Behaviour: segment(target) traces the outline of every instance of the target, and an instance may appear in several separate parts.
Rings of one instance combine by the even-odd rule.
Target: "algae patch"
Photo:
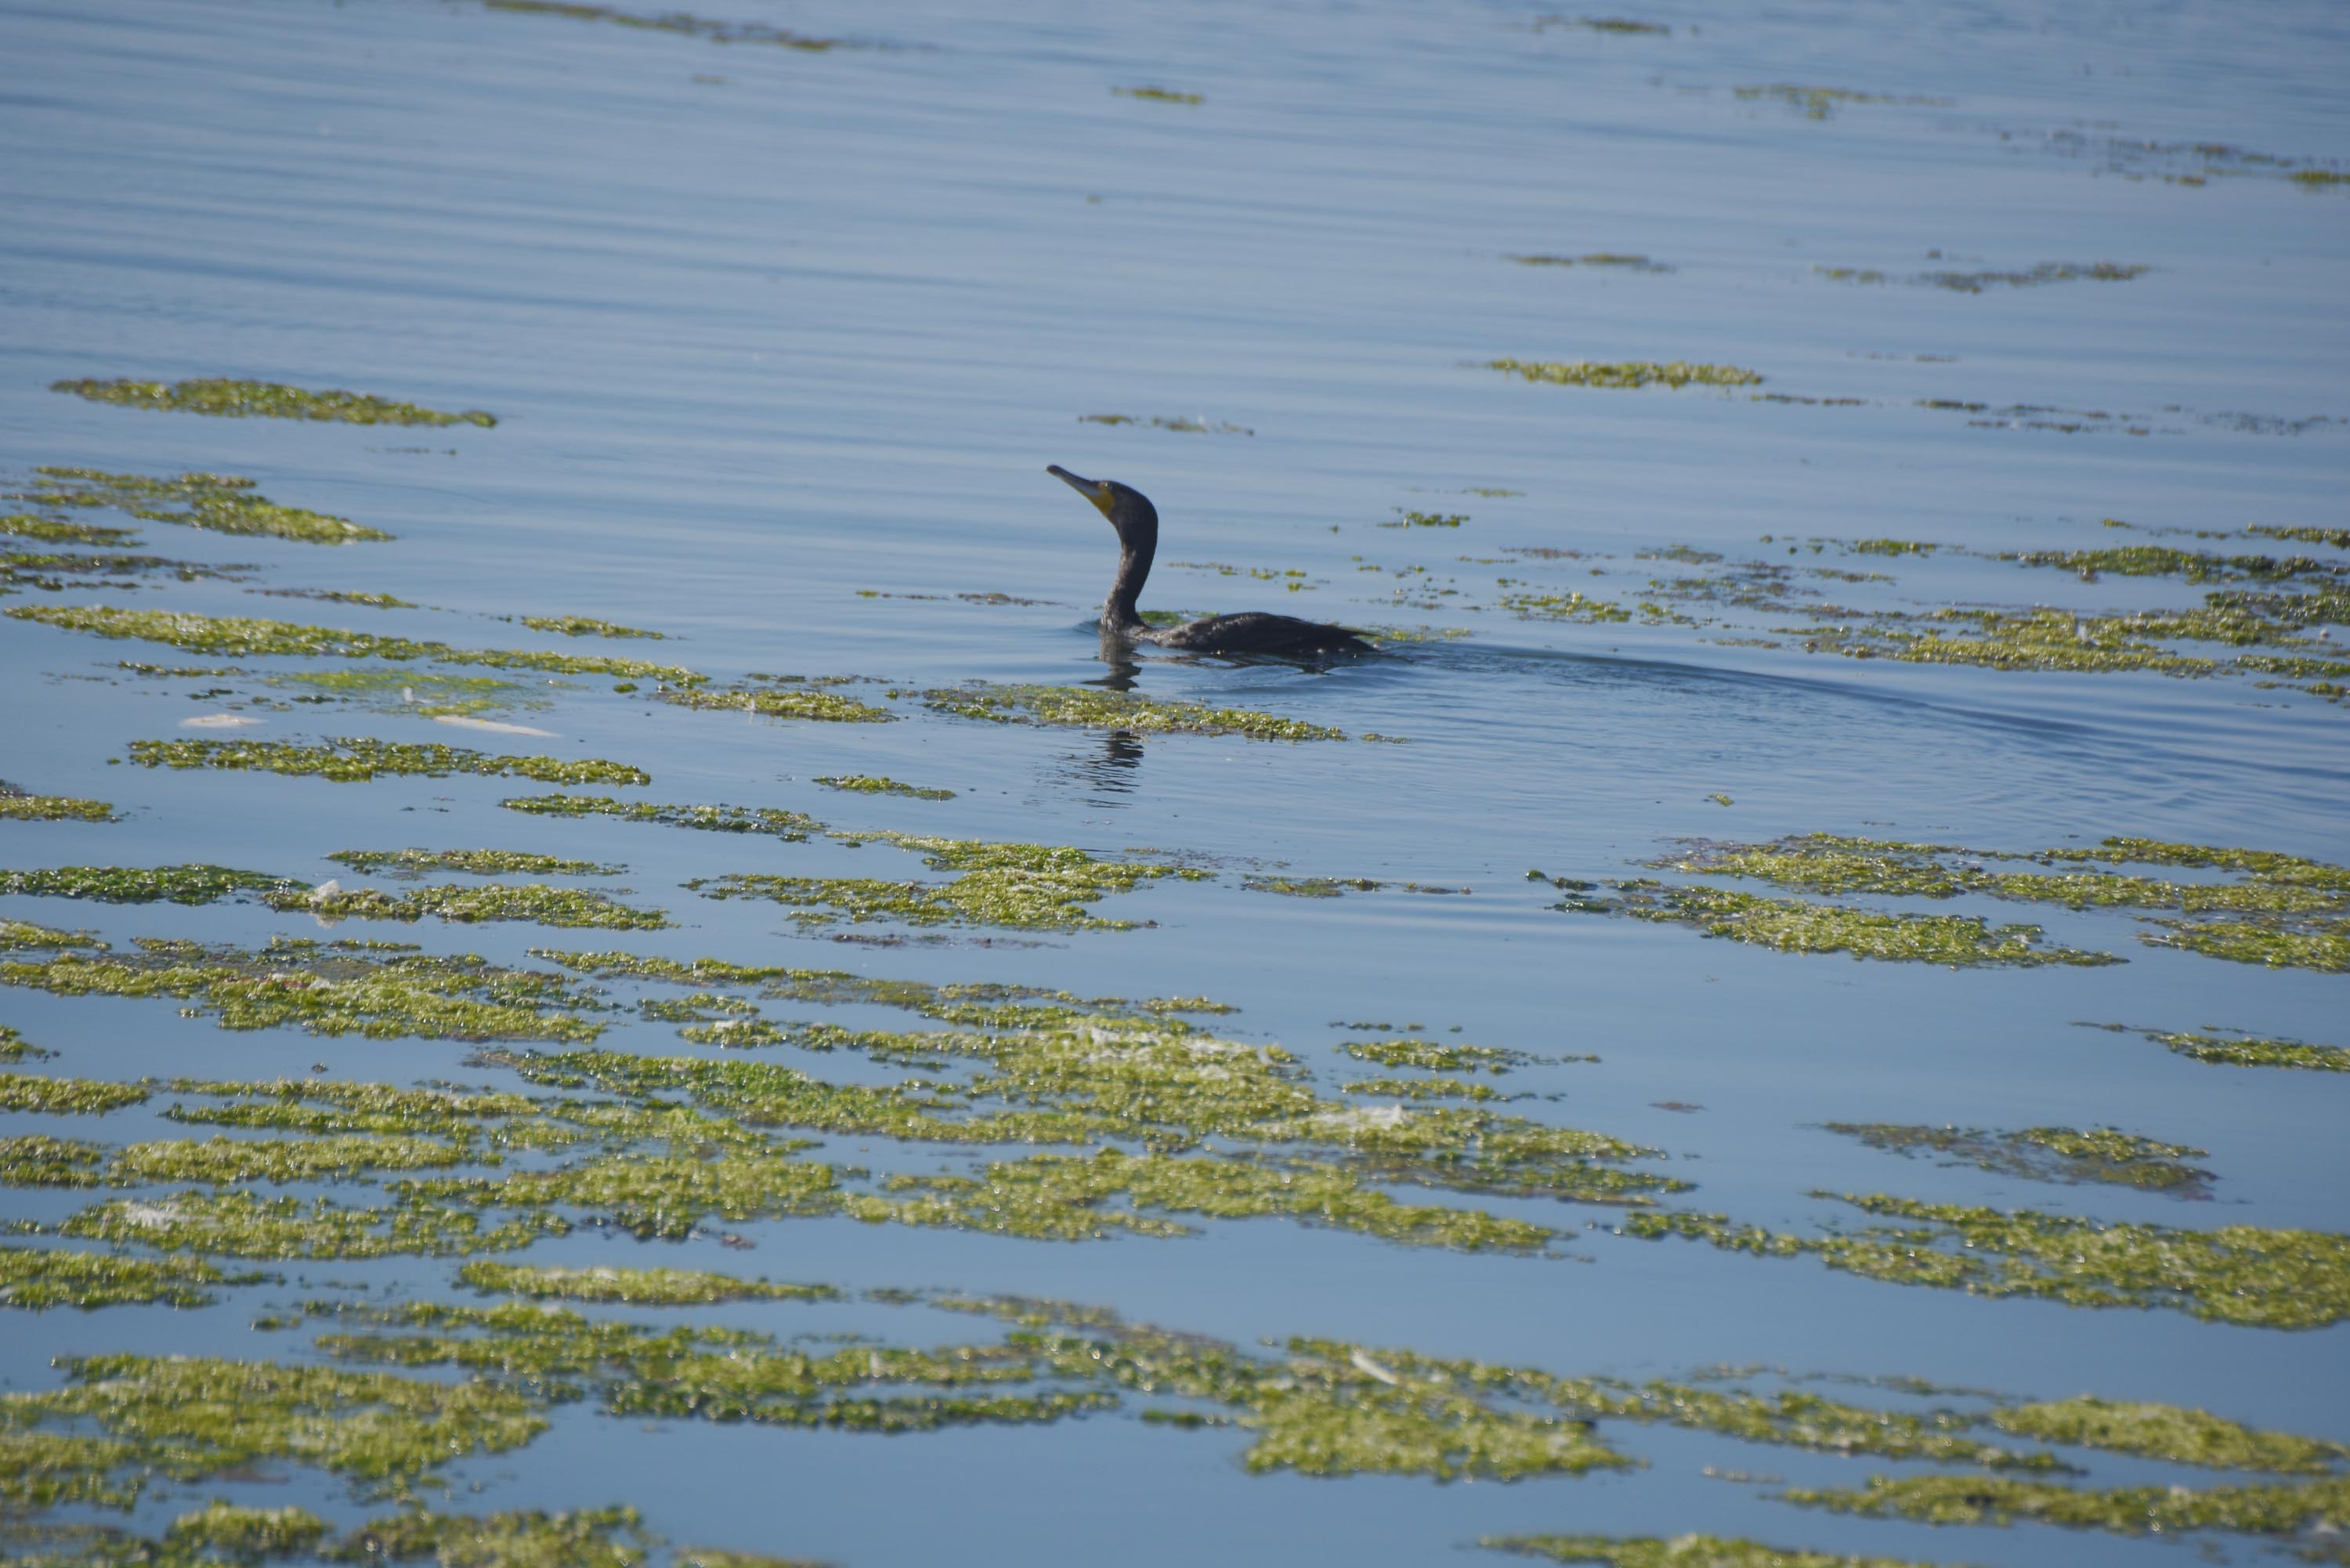
[[[1512,254],[1504,258],[1518,265],[1567,267],[1602,267],[1641,273],[1660,274],[1674,271],[1671,266],[1655,261],[1644,254],[1593,253],[1578,255],[1528,254]]]
[[[2350,1048],[2226,1033],[2147,1031],[2147,1037],[2192,1060],[2213,1064],[2282,1067],[2320,1071],[2350,1072]]]
[[[557,973],[495,965],[477,957],[441,957],[409,951],[381,952],[368,946],[281,939],[258,950],[148,939],[132,954],[65,952],[36,961],[0,961],[0,984],[40,990],[60,996],[172,997],[233,1031],[293,1024],[324,1036],[586,1042],[598,1036],[602,1025],[585,1016],[598,1007]],[[126,1105],[145,1098],[145,1091],[109,1085],[89,1085]],[[63,1081],[16,1077],[23,1093]]]
[[[461,1282],[487,1293],[514,1295],[536,1300],[566,1300],[644,1305],[698,1305],[741,1300],[830,1301],[841,1299],[842,1293],[829,1285],[777,1283],[742,1280],[729,1275],[662,1268],[531,1266],[477,1261],[463,1265],[457,1276]]]
[[[486,9],[496,12],[552,16],[703,38],[714,43],[766,45],[815,54],[850,46],[848,40],[807,35],[758,22],[733,22],[710,19],[678,10],[647,15],[576,0],[481,0]]]
[[[175,524],[233,535],[266,536],[304,543],[328,545],[390,540],[394,535],[335,516],[276,504],[256,493],[252,478],[192,472],[168,479],[87,468],[43,466],[34,470],[39,477],[33,489],[11,493],[45,508],[115,508],[144,520]]]
[[[540,617],[525,616],[521,618],[522,624],[529,628],[570,637],[591,636],[609,639],[665,639],[666,633],[633,628],[608,621],[583,616]]]
[[[2007,1524],[2014,1520],[2139,1535],[2219,1528],[2255,1535],[2288,1536],[2315,1528],[2332,1534],[2350,1521],[2350,1480],[2332,1480],[2296,1486],[2251,1485],[2196,1490],[2174,1487],[2147,1486],[2093,1490],[2014,1478],[1922,1476],[1903,1478],[1873,1477],[1863,1489],[1797,1488],[1782,1494],[1790,1502],[1859,1517],[1901,1519],[1933,1524]]]
[[[525,1396],[481,1384],[447,1384],[379,1373],[201,1358],[185,1359],[118,1355],[65,1358],[67,1386],[50,1392],[0,1394],[0,1424],[18,1434],[38,1434],[47,1427],[89,1424],[104,1436],[75,1467],[48,1469],[47,1480],[80,1486],[87,1501],[128,1503],[144,1485],[146,1471],[188,1482],[274,1459],[322,1469],[367,1484],[412,1480],[470,1453],[507,1451],[525,1444],[547,1425]]]
[[[1742,99],[1779,101],[1814,119],[1829,119],[1839,107],[1851,104],[1901,106],[1948,107],[1955,100],[1942,98],[1889,95],[1840,88],[1789,84],[1766,84],[1734,88],[1734,96]]]
[[[312,391],[281,384],[214,378],[185,380],[171,385],[133,380],[59,380],[49,389],[99,401],[156,410],[185,411],[222,417],[270,417],[364,424],[445,426],[462,423],[488,427],[496,425],[496,417],[482,410],[448,412],[346,390]]]
[[[1796,899],[1776,899],[1731,889],[1670,885],[1644,878],[1615,883],[1617,897],[1610,901],[1573,891],[1557,908],[1574,912],[1622,914],[1647,920],[1682,925],[1704,934],[1787,952],[1821,954],[1845,952],[1856,959],[1933,963],[1955,968],[1989,966],[2099,965],[2123,961],[2111,955],[2043,943],[2042,928],[2026,924],[1991,926],[1979,917],[1893,914]]]
[[[1970,1165],[1993,1173],[2052,1182],[2101,1182],[2150,1189],[2189,1197],[2206,1196],[2212,1172],[2183,1162],[2209,1152],[2106,1128],[2083,1131],[2060,1127],[2036,1127],[2004,1133],[1951,1127],[1827,1123],[1827,1130],[1856,1138],[1868,1147],[1908,1156],[1929,1154],[1952,1157],[1943,1163]]]
[[[428,915],[447,922],[519,921],[562,928],[619,929],[660,929],[671,927],[663,910],[628,906],[598,892],[539,884],[493,884],[482,885],[429,885],[395,893],[371,888],[294,889],[267,899],[275,909],[307,912],[324,922],[355,919],[413,923]]]
[[[262,741],[138,741],[130,744],[130,760],[140,766],[266,772],[293,776],[318,776],[336,782],[362,782],[385,774],[443,777],[461,773],[495,777],[521,777],[551,784],[650,784],[651,776],[632,766],[598,759],[561,760],[546,756],[494,755],[439,743],[418,744],[346,737],[315,746]]]
[[[484,849],[433,851],[411,847],[398,850],[335,852],[326,857],[362,873],[387,872],[395,877],[412,878],[435,871],[453,871],[474,875],[614,876],[625,871],[623,867],[530,853]]]
[[[47,1114],[77,1114],[98,1115],[148,1100],[150,1095],[143,1087],[104,1081],[0,1072],[0,1110]]]
[[[63,1249],[0,1246],[0,1307],[38,1312],[67,1306],[88,1312],[112,1305],[160,1303],[182,1308],[208,1305],[217,1299],[216,1285],[255,1283],[265,1276],[249,1274],[227,1275],[210,1264],[182,1259],[168,1262]]]
[[[920,787],[880,776],[860,775],[821,776],[813,781],[819,785],[846,793],[894,795],[928,800],[942,800],[954,798],[955,792],[940,788]]]
[[[1814,893],[1857,893],[1941,900],[1970,894],[2082,910],[2116,909],[2165,911],[2142,918],[2157,929],[2138,934],[2140,941],[2243,962],[2335,971],[2350,969],[2350,869],[2282,853],[2115,836],[2092,848],[2056,847],[2019,853],[1815,834],[1761,844],[1702,842],[1657,865],[1684,872],[1752,878]],[[1627,903],[1651,901],[1667,910],[1723,909],[1754,898],[1721,889],[1627,883]],[[2131,865],[2229,873],[2230,881],[2176,881],[2117,869]],[[1851,913],[1868,919],[1930,920],[1943,918]]]
[[[794,909],[794,919],[805,928],[885,919],[918,926],[970,925],[1041,930],[1124,929],[1131,923],[1101,919],[1086,908],[1105,897],[1163,877],[1198,878],[1205,874],[1175,866],[1098,859],[1073,847],[951,839],[899,834],[864,836],[921,855],[932,868],[961,873],[943,884],[858,878],[813,878],[737,873],[690,881],[686,886],[712,898],[764,898]]]
[[[663,681],[687,686],[699,685],[704,678],[682,668],[608,656],[552,653],[511,649],[463,649],[439,643],[245,617],[220,617],[98,606],[25,606],[7,611],[11,617],[112,639],[131,639],[166,643],[190,652],[227,658],[305,656],[431,661]]]
[[[998,722],[1114,730],[1139,734],[1179,733],[1243,736],[1253,740],[1345,740],[1344,732],[1331,727],[1247,710],[1218,709],[1189,701],[1150,699],[1139,694],[1097,689],[1016,684],[975,686],[923,692],[923,701],[933,711]]]
[[[0,783],[0,820],[37,821],[79,821],[105,823],[118,820],[109,803],[81,798],[36,795],[15,791],[13,787]]]
[[[2168,1308],[2215,1322],[2280,1329],[2314,1329],[2350,1316],[2350,1239],[2324,1232],[2233,1225],[2205,1231],[1960,1205],[1939,1205],[1879,1195],[1844,1198],[1867,1214],[1909,1222],[1820,1237],[1802,1237],[1734,1224],[1721,1215],[1638,1212],[1626,1220],[1620,1233],[1648,1240],[1676,1234],[1727,1250],[1784,1257],[1814,1253],[1830,1267],[1892,1282],[1960,1290],[1987,1297],[2031,1296],[2088,1308]]]
[[[109,867],[70,867],[55,869],[0,872],[0,893],[78,898],[113,903],[170,902],[195,906],[248,894],[268,895],[292,887],[286,879],[208,865],[185,865],[140,869]]]
[[[1375,891],[1385,884],[1369,878],[1360,878],[1250,877],[1243,878],[1242,886],[1247,890],[1302,898],[1337,898],[1349,891]]]
[[[795,685],[780,690],[768,687],[714,689],[696,687],[664,690],[657,694],[665,701],[691,709],[743,711],[769,718],[833,722],[890,722],[896,715],[842,694],[813,685]]]
[[[610,796],[553,795],[510,799],[500,803],[504,808],[532,815],[568,817],[609,816],[627,821],[661,824],[706,831],[771,834],[789,842],[803,842],[822,826],[803,814],[776,808],[758,808],[720,805],[681,805],[622,801]]]
[[[1915,1561],[1788,1549],[1747,1540],[1686,1534],[1670,1538],[1549,1535],[1487,1536],[1477,1541],[1481,1547],[1523,1556],[1545,1558],[1562,1563],[1602,1564],[1607,1568],[1930,1568]]]
[[[1731,387],[1758,384],[1764,379],[1760,374],[1740,367],[1687,362],[1533,362],[1506,358],[1487,362],[1486,368],[1515,374],[1527,380],[1555,385],[1628,389],[1658,385],[1677,389],[1691,385]]]

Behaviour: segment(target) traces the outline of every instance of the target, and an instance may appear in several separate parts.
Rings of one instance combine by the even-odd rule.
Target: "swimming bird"
[[[1262,654],[1295,658],[1322,654],[1370,652],[1370,646],[1350,628],[1284,615],[1255,611],[1208,617],[1169,628],[1153,628],[1142,619],[1136,605],[1155,557],[1159,522],[1152,502],[1135,489],[1117,481],[1086,479],[1055,464],[1045,470],[1081,493],[1109,520],[1122,545],[1119,566],[1102,611],[1103,634],[1186,651],[1220,655]]]

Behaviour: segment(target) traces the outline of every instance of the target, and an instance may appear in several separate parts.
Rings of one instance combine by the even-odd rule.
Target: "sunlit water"
[[[211,862],[323,881],[335,849],[485,844],[614,861],[681,929],[624,939],[634,951],[1228,1002],[1227,1033],[1289,1047],[1334,1085],[1346,1020],[1600,1061],[1522,1070],[1523,1112],[1658,1147],[1701,1209],[1795,1231],[1835,1219],[1820,1189],[2163,1222],[2342,1228],[2346,1187],[2337,1075],[2207,1067],[2081,1020],[2348,1043],[2341,978],[2140,948],[2126,916],[1953,905],[2129,958],[2109,969],[1949,970],[1765,952],[1669,927],[1565,913],[1527,873],[1620,878],[1682,837],[1838,832],[2020,850],[2116,834],[2350,856],[2345,711],[2249,681],[1975,671],[1724,644],[1737,628],[1526,622],[1497,607],[1497,581],[1638,601],[1669,545],[1781,560],[1788,542],[1894,536],[1991,551],[2115,544],[2106,516],[2154,530],[2347,524],[2350,197],[2247,165],[2184,187],[2200,141],[2334,168],[2350,153],[2350,15],[2337,5],[1783,5],[1649,14],[1668,37],[1534,26],[1530,7],[1059,5],[1011,15],[730,1],[728,16],[887,46],[810,54],[424,0],[0,5],[0,462],[252,474],[264,493],[398,535],[337,551],[151,526],[145,549],[254,573],[68,598],[314,621],[476,646],[588,649],[744,671],[1076,684],[1105,677],[1092,625],[1113,542],[1044,464],[1125,480],[1156,499],[1167,529],[1146,605],[1469,630],[1326,671],[1146,657],[1137,688],[1407,740],[1297,745],[992,726],[905,709],[894,725],[795,724],[668,708],[588,680],[509,718],[556,734],[489,747],[636,762],[654,798],[793,807],[837,826],[1188,854],[1219,873],[1102,905],[1140,929],[897,948],[849,943],[676,887],[722,871],[918,876],[901,854],[501,813],[509,781],[387,779],[366,784],[109,766],[128,742],[278,691],[125,677],[114,661],[229,662],[0,619],[1,777],[117,804],[120,824],[0,824],[5,866]],[[1455,1256],[1260,1220],[1184,1239],[1055,1245],[828,1220],[747,1225],[753,1254],[577,1234],[528,1254],[1068,1298],[1243,1343],[1302,1334],[1640,1378],[1727,1364],[2200,1405],[2239,1420],[2350,1440],[2344,1329],[2293,1334],[1948,1293],[1608,1232],[1614,1211],[1500,1199],[1487,1207],[1585,1231],[1551,1259]],[[1796,1511],[1706,1466],[1849,1485],[1894,1467],[1641,1428],[1642,1471],[1495,1486],[1242,1473],[1237,1436],[1154,1429],[1127,1417],[897,1438],[619,1421],[575,1407],[521,1453],[452,1467],[486,1509],[634,1502],[663,1535],[847,1562],[1424,1562],[1482,1533],[1712,1532],[1836,1551],[2012,1565],[2152,1560],[2176,1546],[2022,1527],[1941,1533]],[[0,1014],[82,1076],[483,1078],[462,1044],[225,1033],[171,1005],[5,992]],[[2209,1149],[2215,1201],[2031,1183],[1877,1153],[1821,1129],[1825,1121],[2117,1127]],[[50,394],[54,379],[213,375],[345,388],[500,415],[496,429],[413,430],[138,412]],[[198,1311],[19,1315],[0,1337],[12,1386],[48,1386],[50,1356],[105,1348],[297,1355],[244,1326],[279,1288]],[[2085,611],[2194,601],[2179,583],[1806,553],[1898,581],[1825,590],[1859,604],[2051,603]],[[1534,385],[1480,367],[1494,358],[1731,363],[1828,406]],[[116,907],[10,898],[0,914],[100,932],[243,941],[310,928],[254,907]],[[724,1308],[711,1321],[946,1341],[969,1321],[852,1306]],[[244,735],[476,741],[394,712],[277,708]],[[2025,270],[2045,261],[2146,265],[2143,276],[1960,293],[1906,281],[1929,269]],[[342,929],[515,961],[549,932],[425,925]],[[1468,889],[1284,899],[1240,885],[1271,870]],[[682,640],[569,645],[490,617],[602,616]],[[2073,431],[1916,407],[1920,399],[2112,413]],[[956,789],[949,803],[840,796],[810,781],[852,772]],[[407,1262],[307,1271],[446,1295],[451,1263]],[[1774,82],[1936,101],[1802,108],[1733,89]],[[251,595],[259,587],[386,591],[432,607],[392,612]],[[1513,265],[1509,254],[1644,254],[1672,271]],[[156,1104],[108,1118],[106,1138],[182,1136]],[[2095,1485],[2211,1478],[2101,1456]],[[356,1518],[341,1492],[306,1476],[265,1494]],[[933,1155],[838,1139],[842,1160],[933,1169]],[[604,1044],[674,1053],[668,1025],[621,1020]],[[86,1194],[11,1193],[17,1218],[58,1219]],[[1460,528],[1382,528],[1404,509],[1466,514]],[[1143,85],[1201,95],[1196,106],[1113,95]]]

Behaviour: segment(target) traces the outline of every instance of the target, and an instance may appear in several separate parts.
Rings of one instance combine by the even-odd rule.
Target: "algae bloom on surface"
[[[254,480],[240,476],[192,472],[167,479],[88,468],[44,466],[36,469],[37,483],[16,497],[45,507],[118,509],[146,521],[171,523],[228,535],[267,536],[304,543],[328,545],[390,540],[394,535],[343,518],[274,503],[255,492]]]
[[[2062,846],[2017,852],[1811,834],[1764,844],[1702,841],[1653,863],[1661,868],[1762,880],[1810,892],[1948,899],[1966,895],[2054,905],[2073,910],[2144,909],[2139,942],[2246,963],[2336,971],[2350,968],[2350,867],[2272,851],[2109,836],[2094,847]],[[1742,920],[1757,912],[1785,911],[1806,926],[1907,922],[1908,929],[1958,929],[1951,917],[1881,914],[1773,899],[1727,889],[1623,883],[1626,912],[1703,925],[1714,935],[1738,935]],[[2170,879],[2127,871],[2130,865],[2229,875],[2230,881]],[[2064,950],[2031,948],[2038,928],[2004,927],[2025,939],[2014,961],[2043,962]],[[2075,956],[2061,961],[2117,961],[2109,955]]]
[[[0,820],[45,821],[73,820],[103,823],[118,820],[109,803],[70,797],[36,795],[16,791],[13,787],[0,782]]]
[[[462,423],[487,427],[497,424],[495,416],[475,409],[453,413],[340,389],[315,391],[276,383],[213,378],[185,380],[171,385],[130,379],[57,381],[50,389],[102,402],[157,410],[185,411],[224,417],[268,417],[363,424],[445,426]]]
[[[1093,916],[1087,907],[1113,892],[1127,892],[1159,877],[1198,878],[1205,874],[1177,866],[1098,859],[1076,847],[961,840],[901,834],[878,834],[866,836],[921,855],[933,869],[956,871],[955,878],[940,884],[862,878],[821,878],[738,873],[689,881],[685,886],[711,898],[764,898],[794,909],[793,919],[806,928],[888,919],[917,926],[980,925],[1034,930],[1100,930],[1130,929],[1131,923]]]
[[[520,777],[550,784],[650,784],[651,776],[630,765],[598,759],[562,760],[546,756],[494,755],[439,743],[415,744],[354,738],[331,741],[319,747],[256,741],[140,741],[130,745],[130,761],[143,767],[269,772],[292,776],[315,776],[343,783],[367,781],[382,774],[442,777],[460,773],[496,777]]]
[[[944,789],[912,785],[882,776],[864,775],[819,776],[814,782],[822,786],[842,792],[893,795],[931,800],[954,799],[955,792]]]
[[[1827,1123],[1827,1130],[1855,1137],[1866,1146],[1906,1156],[1931,1153],[1952,1157],[1947,1163],[1972,1165],[1993,1173],[2052,1182],[2104,1182],[2171,1192],[2178,1196],[2207,1197],[2211,1172],[2183,1162],[2205,1156],[2208,1151],[2106,1128],[2083,1131],[2059,1127],[2035,1127],[2008,1134],[1953,1127]]]
[[[1205,704],[1087,688],[1014,684],[980,685],[924,692],[923,702],[933,711],[998,722],[1116,730],[1137,734],[1178,733],[1243,736],[1257,740],[1344,740],[1345,734],[1335,728],[1248,710],[1213,708]]]
[[[328,657],[354,659],[418,659],[507,669],[531,669],[556,673],[605,674],[626,680],[646,679],[695,686],[704,679],[688,670],[613,656],[555,653],[524,649],[466,649],[442,643],[246,617],[217,617],[102,606],[27,606],[7,610],[8,616],[108,638],[160,641],[192,652],[222,657]]]
[[[1486,368],[1513,373],[1529,381],[1567,386],[1637,389],[1653,385],[1679,388],[1693,385],[1730,387],[1761,383],[1764,377],[1741,367],[1678,361],[1667,362],[1534,362],[1503,358],[1488,362]]]

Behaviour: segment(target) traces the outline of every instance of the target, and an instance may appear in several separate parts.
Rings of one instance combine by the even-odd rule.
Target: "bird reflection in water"
[[[1096,790],[1113,796],[1131,795],[1137,784],[1133,774],[1143,756],[1143,743],[1138,736],[1127,731],[1110,731],[1102,736],[1099,756],[1074,754],[1068,759],[1077,773]],[[1099,659],[1107,667],[1105,674],[1084,682],[1124,694],[1136,689],[1139,670],[1132,642],[1105,626],[1100,636]],[[1118,801],[1097,798],[1097,804],[1123,804]]]

